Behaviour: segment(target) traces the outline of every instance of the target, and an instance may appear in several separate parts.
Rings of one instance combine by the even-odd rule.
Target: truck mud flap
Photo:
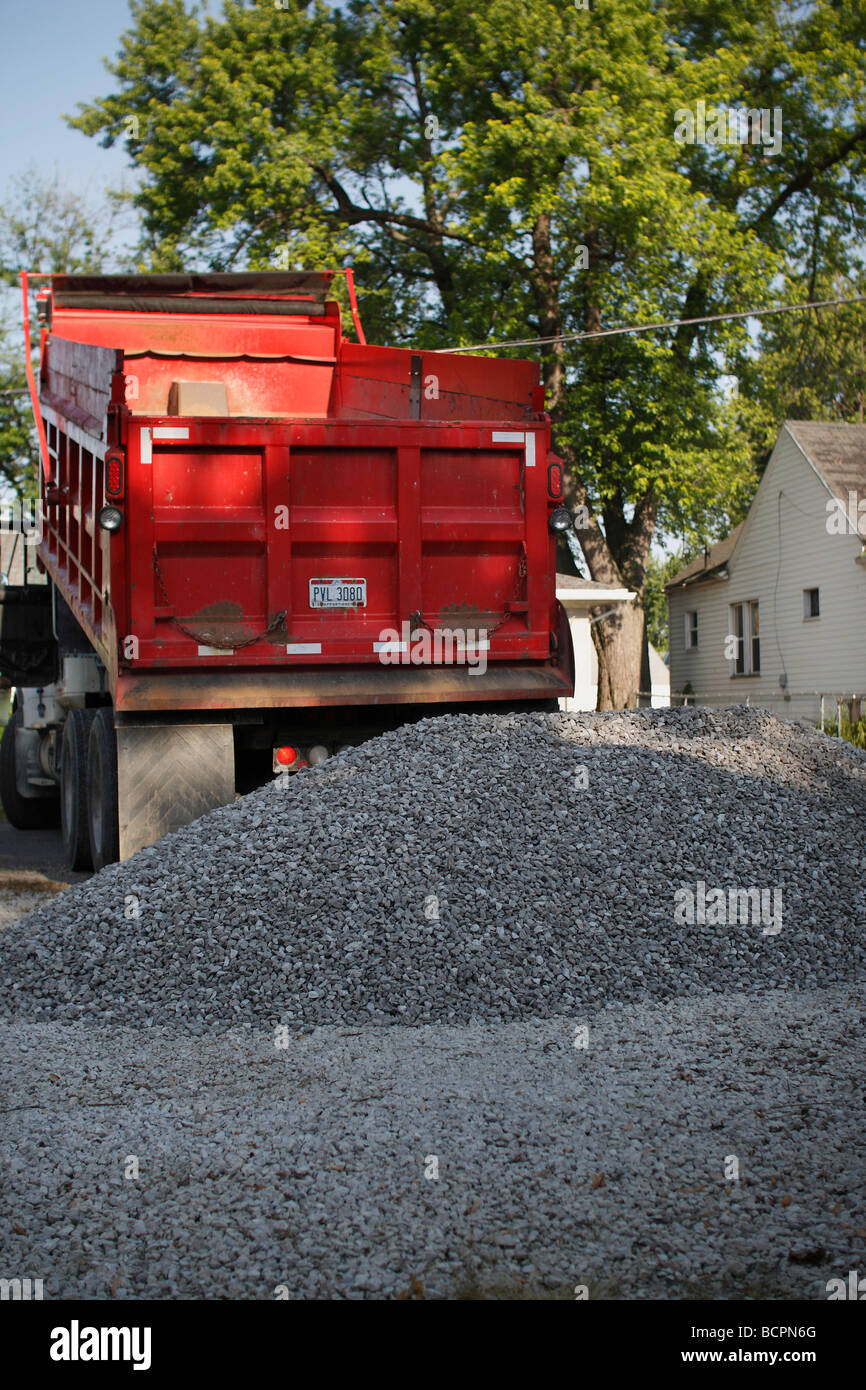
[[[122,724],[117,730],[120,860],[125,860],[169,832],[179,829],[209,811],[232,801],[235,793],[233,732],[231,724],[139,725]]]

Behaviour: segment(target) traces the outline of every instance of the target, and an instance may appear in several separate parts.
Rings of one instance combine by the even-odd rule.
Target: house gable
[[[782,715],[797,715],[808,698],[809,718],[816,705],[815,693],[866,693],[866,569],[855,563],[863,547],[857,534],[835,535],[828,532],[828,505],[836,493],[805,450],[795,422],[782,429],[747,516],[723,570],[717,575],[669,592],[672,693],[690,687],[697,699],[713,703],[763,702]],[[760,640],[760,674],[733,676],[725,648],[731,625],[731,604],[757,602]],[[686,614],[697,613],[698,647],[690,650],[686,646]],[[804,591],[818,589],[820,616],[806,616]],[[787,676],[787,692],[804,699],[785,701],[780,677]]]

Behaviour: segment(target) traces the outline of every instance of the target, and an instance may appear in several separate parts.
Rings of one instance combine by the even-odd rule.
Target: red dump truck
[[[329,294],[334,272],[40,277],[36,303],[41,324],[40,366],[30,383],[41,453],[41,507],[34,542],[39,581],[0,589],[0,668],[14,686],[14,708],[0,748],[0,789],[7,818],[21,828],[61,821],[69,864],[77,869],[122,859],[241,792],[414,717],[461,709],[548,706],[573,690],[573,659],[567,620],[555,597],[555,532],[570,525],[536,364],[475,356],[367,345],[347,272],[356,342],[343,334],[340,306]],[[23,277],[25,328],[30,342],[28,276]]]

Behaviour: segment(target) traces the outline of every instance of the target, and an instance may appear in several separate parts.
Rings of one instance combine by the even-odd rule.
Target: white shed
[[[630,602],[636,595],[626,587],[617,587],[563,574],[556,574],[556,596],[563,604],[569,619],[575,657],[575,692],[572,698],[560,700],[560,707],[566,711],[596,710],[598,697],[598,663],[591,632],[591,623],[594,618],[621,603]]]
[[[650,674],[651,708],[661,708],[670,706],[670,673],[667,665],[655,647],[650,643],[648,647]]]

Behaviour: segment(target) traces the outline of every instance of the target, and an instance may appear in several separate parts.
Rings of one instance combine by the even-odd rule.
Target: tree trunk
[[[613,499],[603,510],[604,532],[589,507],[588,498],[573,450],[558,438],[556,444],[567,465],[565,498],[570,507],[584,509],[586,524],[576,529],[593,581],[632,589],[638,597],[628,604],[621,604],[608,616],[602,616],[609,604],[600,607],[591,628],[599,669],[597,709],[622,708],[638,703],[638,692],[649,690],[646,626],[641,597],[655,521],[655,501],[650,493],[638,501],[632,521],[626,523],[623,498]],[[541,336],[552,337],[562,331],[561,303],[551,243],[551,219],[549,213],[540,213],[533,227],[532,285]],[[542,363],[547,405],[555,427],[562,414],[565,394],[564,345],[560,342],[547,346]],[[587,331],[601,327],[598,307],[591,304],[585,311]],[[585,237],[591,260],[599,253],[597,229],[590,228]]]
[[[615,612],[593,623],[591,630],[599,665],[599,675],[597,708],[601,710],[630,708],[636,706],[638,692],[644,688],[641,683],[645,625],[645,616],[641,600],[638,598],[629,603],[618,605]]]

